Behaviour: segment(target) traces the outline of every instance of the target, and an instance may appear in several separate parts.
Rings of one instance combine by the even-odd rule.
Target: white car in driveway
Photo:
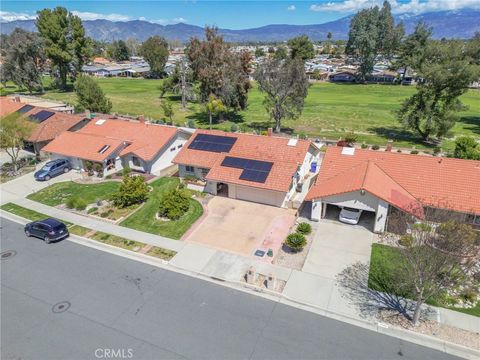
[[[361,215],[363,210],[346,207],[343,207],[340,212],[339,217],[339,221],[345,223],[354,225],[358,224]]]

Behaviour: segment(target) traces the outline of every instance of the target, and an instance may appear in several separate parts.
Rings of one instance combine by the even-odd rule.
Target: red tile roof
[[[0,99],[0,117],[2,117],[10,114],[18,110],[27,104],[25,104],[18,102],[16,102],[9,98],[5,96],[1,96]]]
[[[450,209],[461,212],[480,214],[480,161],[454,159],[356,149],[353,155],[343,155],[341,147],[328,147],[316,182],[307,195],[306,200],[318,199],[338,194],[361,190],[367,191],[399,208],[413,213],[422,218],[419,205]]]
[[[49,152],[86,159],[98,158],[104,159],[109,155],[100,157],[97,155],[98,148],[98,144],[103,143],[107,144],[108,140],[114,143],[123,143],[130,144],[121,151],[119,155],[125,155],[131,153],[146,161],[152,160],[158,153],[175,135],[178,130],[174,127],[150,124],[134,121],[122,120],[118,119],[114,120],[103,120],[97,118],[76,132],[80,136],[73,136],[62,134],[44,148],[43,150]],[[80,149],[83,145],[82,141],[88,139],[92,145],[86,153],[84,149]]]
[[[173,163],[187,165],[210,169],[206,179],[222,182],[243,185],[284,192],[288,191],[292,181],[292,177],[295,173],[297,169],[303,162],[310,146],[310,142],[306,140],[298,140],[295,146],[287,145],[290,139],[288,138],[272,136],[263,136],[248,134],[230,133],[214,130],[197,130],[175,158]],[[265,182],[261,183],[243,180],[239,179],[242,169],[220,166],[225,156],[230,156],[272,162],[273,166]],[[208,134],[238,138],[228,153],[219,153],[189,149],[188,147],[197,134]]]

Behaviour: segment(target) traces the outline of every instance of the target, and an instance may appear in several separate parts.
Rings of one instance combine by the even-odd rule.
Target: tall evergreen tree
[[[45,44],[44,49],[47,57],[56,71],[59,80],[59,84],[62,88],[66,88],[68,74],[74,74],[78,73],[89,54],[89,43],[85,36],[85,32],[81,21],[79,17],[71,13],[66,9],[62,7],[57,7],[54,9],[44,9],[38,12],[38,16],[36,22],[37,29]],[[76,70],[72,73],[72,68]]]
[[[75,88],[79,105],[83,108],[95,112],[99,112],[108,114],[110,111],[112,106],[111,101],[107,98],[102,90],[99,85],[95,82],[93,78],[87,75],[79,75],[75,83]]]
[[[290,39],[287,43],[290,48],[290,56],[293,58],[299,58],[304,61],[314,58],[315,54],[314,48],[312,43],[309,39],[307,35],[303,35]]]
[[[161,77],[163,74],[165,65],[168,59],[169,52],[168,49],[168,42],[163,38],[159,36],[154,36],[149,38],[142,44],[140,49],[140,53],[148,63],[150,67],[150,72],[153,77]]]

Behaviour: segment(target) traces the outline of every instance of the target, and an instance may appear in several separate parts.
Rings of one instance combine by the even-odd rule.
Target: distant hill
[[[203,27],[181,23],[172,25],[162,25],[139,20],[124,22],[114,22],[106,20],[89,20],[83,21],[87,34],[94,39],[108,41],[124,39],[132,37],[142,41],[153,35],[159,35],[171,40],[188,41],[192,36],[203,37]],[[313,40],[325,40],[328,32],[332,33],[334,39],[347,39],[351,15],[334,21],[321,24],[307,25],[298,25],[276,24],[255,28],[238,30],[220,29],[226,40],[232,42],[248,42],[284,41],[297,35],[306,34]],[[407,33],[412,32],[416,23],[423,20],[434,29],[433,34],[434,38],[471,38],[475,32],[480,32],[480,10],[464,9],[464,10],[431,12],[419,15],[403,14],[395,18],[404,22]],[[1,34],[10,34],[16,26],[31,31],[36,31],[34,20],[25,20],[23,21],[15,21],[1,24]]]

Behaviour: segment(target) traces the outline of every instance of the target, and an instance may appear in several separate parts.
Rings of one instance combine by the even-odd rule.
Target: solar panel
[[[236,141],[238,139],[234,137],[221,136],[206,134],[197,134],[189,146],[190,149],[206,151],[213,152],[229,152]]]
[[[263,183],[265,182],[271,170],[273,163],[264,161],[255,160],[242,158],[226,156],[222,162],[221,166],[231,167],[240,169],[244,169],[239,178],[239,179],[256,182]]]
[[[42,122],[46,120],[55,114],[56,113],[49,111],[43,110],[33,115],[30,115],[29,118],[34,121],[37,122]]]
[[[34,108],[33,106],[29,105],[24,105],[23,107],[17,110],[17,113],[22,114],[26,113]]]

